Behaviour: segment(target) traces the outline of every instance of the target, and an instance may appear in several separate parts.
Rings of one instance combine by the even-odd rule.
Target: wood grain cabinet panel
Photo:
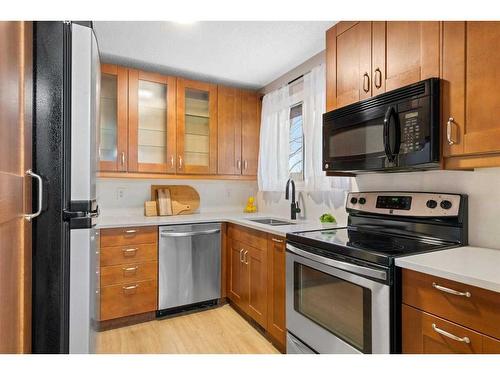
[[[242,116],[241,145],[242,175],[251,176],[257,176],[260,133],[261,102],[259,93],[243,90],[242,93]]]
[[[128,283],[146,280],[156,280],[158,272],[158,265],[156,261],[150,261],[152,262],[136,263],[132,263],[120,265],[103,267],[101,268],[100,277],[101,285],[102,287],[107,286],[124,283]]]
[[[267,248],[255,248],[248,245],[244,247],[244,260],[246,267],[246,271],[248,275],[248,302],[247,313],[258,323],[265,328],[267,327]]]
[[[404,303],[469,328],[490,336],[500,338],[500,294],[487,290],[445,279],[405,269],[403,273],[403,294],[402,299]],[[449,289],[462,293],[470,293],[468,297],[464,295],[455,295],[443,288]]]
[[[286,287],[286,247],[285,238],[269,234],[268,239],[267,261],[268,265],[267,275],[268,283],[268,314],[267,329],[271,336],[284,348],[286,344],[286,307],[285,303]]]
[[[231,238],[228,239],[229,245],[228,290],[228,295],[232,302],[233,302],[243,310],[245,311],[246,296],[245,290],[247,286],[246,283],[245,266],[242,259],[243,245],[238,241]]]
[[[446,126],[450,127],[451,141],[444,136],[443,147],[445,156],[456,156],[485,154],[485,156],[500,152],[500,126],[496,113],[500,105],[500,87],[497,83],[500,78],[498,67],[500,63],[500,51],[496,47],[500,42],[500,22],[443,22],[443,127],[446,135]],[[469,168],[476,166],[495,166],[500,165],[499,160],[494,160],[488,164],[481,161],[464,163],[462,167]],[[456,166],[461,167],[458,162]],[[447,124],[450,119],[450,125]]]
[[[119,228],[101,229],[100,233],[101,237],[101,247],[111,247],[116,246],[155,243],[157,243],[158,230],[156,226],[149,226],[147,227],[131,227]]]
[[[241,174],[242,168],[241,150],[242,142],[242,99],[241,90],[234,88],[222,86],[218,85],[218,133],[218,154],[217,161],[218,165],[217,174]]]

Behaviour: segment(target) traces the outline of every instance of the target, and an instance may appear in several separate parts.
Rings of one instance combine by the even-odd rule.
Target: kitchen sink
[[[295,223],[277,219],[267,218],[263,218],[259,219],[249,219],[249,221],[255,222],[257,223],[269,225],[273,226],[290,225],[294,225]]]

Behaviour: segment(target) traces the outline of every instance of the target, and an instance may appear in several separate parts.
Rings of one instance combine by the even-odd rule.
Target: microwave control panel
[[[417,110],[406,112],[400,114],[401,134],[401,144],[400,153],[405,154],[419,151],[423,149],[425,145],[425,135],[423,131],[420,126],[419,116],[419,112],[417,108]]]

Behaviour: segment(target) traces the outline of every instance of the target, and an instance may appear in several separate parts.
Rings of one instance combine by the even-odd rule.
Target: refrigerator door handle
[[[28,222],[35,218],[41,214],[43,205],[42,206],[43,200],[43,183],[42,179],[40,175],[36,174],[30,169],[26,170],[26,175],[37,179],[38,181],[38,209],[36,212],[29,214],[25,214],[24,217]]]

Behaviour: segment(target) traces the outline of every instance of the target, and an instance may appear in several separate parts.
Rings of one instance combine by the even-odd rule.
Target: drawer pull
[[[432,285],[434,288],[443,292],[459,296],[464,296],[468,298],[472,297],[471,296],[471,293],[467,291],[468,292],[462,292],[458,291],[445,287],[441,286],[438,284],[434,282],[433,281]]]
[[[131,294],[135,293],[139,285],[137,284],[134,285],[121,287],[123,288],[122,289],[124,294]]]
[[[433,330],[439,334],[447,337],[454,340],[459,342],[463,342],[468,344],[470,343],[470,339],[466,336],[462,337],[459,337],[455,335],[441,329],[436,326],[437,325],[433,323],[432,326]]]
[[[132,257],[136,255],[138,248],[127,248],[122,250],[124,256],[127,257]]]
[[[272,242],[273,241],[277,243],[282,243],[285,241],[274,238],[272,238]]]
[[[126,237],[130,237],[135,236],[135,235],[137,232],[137,230],[125,230],[125,235]]]
[[[123,273],[125,276],[130,275],[135,275],[138,269],[138,266],[134,266],[136,267],[130,267],[122,268],[123,272]]]

